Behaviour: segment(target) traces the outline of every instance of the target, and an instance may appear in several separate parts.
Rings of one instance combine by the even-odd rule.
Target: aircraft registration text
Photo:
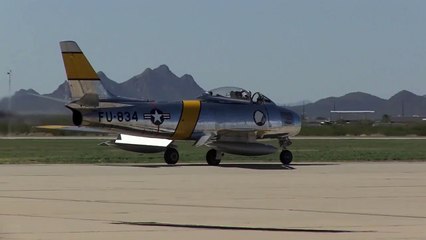
[[[104,111],[99,111],[98,114],[99,122],[100,122],[104,119],[106,119],[107,122],[111,122],[115,119],[120,122],[126,121],[124,122],[134,121],[138,121],[139,118],[137,113],[136,111],[132,112],[128,112],[126,111],[122,112],[120,111],[116,112]]]

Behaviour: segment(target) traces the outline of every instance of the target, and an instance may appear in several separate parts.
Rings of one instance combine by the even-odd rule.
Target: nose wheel
[[[288,165],[292,162],[293,158],[293,156],[291,152],[292,151],[286,150],[282,150],[280,154],[280,160],[284,165]]]
[[[221,153],[214,149],[212,149],[208,151],[206,155],[206,160],[208,164],[209,165],[213,166],[217,166],[219,165],[221,161],[222,153]]]
[[[178,151],[174,148],[167,148],[164,154],[164,159],[167,164],[172,165],[173,165],[177,163],[179,159],[179,155]]]
[[[280,154],[280,161],[281,161],[283,165],[288,165],[292,162],[293,158],[293,154],[289,150],[285,149],[292,144],[292,142],[288,137],[284,137],[279,139],[279,144],[282,149],[283,149]]]

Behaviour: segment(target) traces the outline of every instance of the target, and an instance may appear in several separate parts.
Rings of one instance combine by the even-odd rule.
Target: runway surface
[[[225,164],[220,167],[213,167],[197,164],[168,167],[162,164],[148,165],[101,166],[91,165],[0,165],[0,239],[288,239],[426,239],[426,163],[393,163],[380,163],[295,164],[292,168],[284,168],[278,164],[246,163]]]

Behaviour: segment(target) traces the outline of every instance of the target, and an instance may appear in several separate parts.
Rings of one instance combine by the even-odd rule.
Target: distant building
[[[419,115],[414,115],[412,116],[396,116],[391,118],[391,122],[398,123],[407,123],[422,122],[426,122],[426,117],[418,116]]]

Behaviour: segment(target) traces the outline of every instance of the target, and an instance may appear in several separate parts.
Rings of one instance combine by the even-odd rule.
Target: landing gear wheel
[[[208,164],[209,165],[214,166],[218,166],[220,164],[221,160],[220,157],[218,160],[218,154],[216,150],[214,149],[212,149],[208,151],[206,155],[206,160]]]
[[[288,165],[292,162],[293,158],[293,157],[292,153],[288,150],[283,150],[282,152],[281,150],[280,156],[280,160],[284,165]]]
[[[167,164],[172,165],[173,165],[177,163],[179,159],[179,155],[178,151],[174,148],[167,148],[164,154],[164,159]]]

